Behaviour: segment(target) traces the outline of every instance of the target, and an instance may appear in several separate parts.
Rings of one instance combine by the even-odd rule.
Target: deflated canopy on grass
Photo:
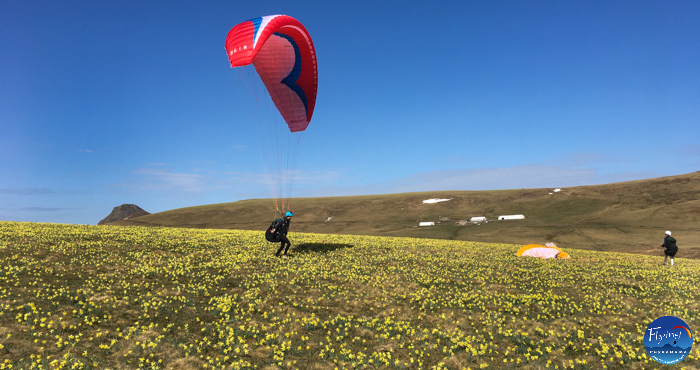
[[[553,244],[554,243],[547,243],[547,245],[532,244],[526,245],[519,249],[516,255],[520,257],[525,256],[544,258],[551,258],[570,259],[571,257]]]

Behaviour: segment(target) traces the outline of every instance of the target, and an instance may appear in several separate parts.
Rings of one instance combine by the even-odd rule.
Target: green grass
[[[546,260],[514,257],[518,245],[427,239],[297,233],[291,233],[292,258],[273,258],[274,246],[264,241],[260,231],[88,226],[0,222],[0,368],[180,369],[203,368],[333,369],[348,368],[446,369],[515,368],[637,369],[662,367],[648,358],[642,340],[647,325],[661,315],[676,315],[693,328],[700,328],[700,294],[696,286],[700,278],[700,261],[678,258],[674,268],[659,266],[662,258],[565,248],[572,260]],[[700,353],[697,343],[690,357],[672,368],[696,369]]]

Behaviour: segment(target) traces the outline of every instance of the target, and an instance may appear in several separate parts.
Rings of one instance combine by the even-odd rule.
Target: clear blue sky
[[[262,15],[287,14],[301,20],[315,41],[319,68],[319,89],[315,113],[300,149],[295,196],[353,195],[435,190],[472,190],[587,185],[689,173],[700,169],[700,1],[686,1],[132,1],[0,1],[0,220],[95,224],[119,204],[135,203],[151,213],[197,205],[270,197],[268,186],[255,181],[264,172],[255,131],[247,122],[252,110],[228,61],[223,44],[228,31],[237,23]]]

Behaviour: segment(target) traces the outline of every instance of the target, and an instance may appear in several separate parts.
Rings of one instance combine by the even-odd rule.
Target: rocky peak
[[[112,212],[105,218],[98,223],[98,225],[102,225],[122,220],[141,216],[150,214],[144,210],[136,205],[132,204],[124,204],[113,208]]]

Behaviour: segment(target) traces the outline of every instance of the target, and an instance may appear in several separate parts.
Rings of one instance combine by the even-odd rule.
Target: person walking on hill
[[[291,243],[287,237],[287,234],[289,230],[291,218],[293,217],[293,213],[288,211],[283,219],[275,221],[268,230],[266,234],[266,239],[273,242],[280,242],[281,244],[279,248],[275,254],[275,256],[280,257],[280,253],[284,251],[283,257],[287,257],[287,253],[290,247],[291,247]]]
[[[665,256],[664,260],[663,265],[666,265],[667,260],[670,256],[670,266],[674,266],[674,258],[678,250],[676,243],[676,239],[671,236],[671,231],[666,231],[663,244],[658,248],[665,248],[664,252]]]

